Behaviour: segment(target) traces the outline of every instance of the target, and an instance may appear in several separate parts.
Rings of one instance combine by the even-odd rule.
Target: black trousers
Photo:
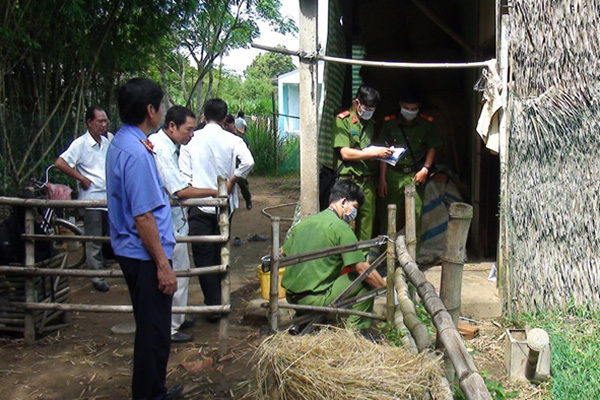
[[[170,350],[170,335],[172,296],[164,294],[158,290],[157,268],[154,261],[146,261],[118,256],[118,260],[127,283],[133,308],[136,327],[134,351],[132,387],[132,396],[134,400],[162,400],[166,396],[167,390],[165,384],[167,363]]]
[[[191,207],[188,218],[189,228],[189,234],[193,236],[198,235],[220,235],[217,215],[200,211],[197,207]],[[221,264],[221,257],[220,253],[222,245],[221,243],[192,243],[192,250],[195,267],[199,268]],[[221,305],[221,286],[222,274],[199,275],[200,285],[204,296],[206,305]]]

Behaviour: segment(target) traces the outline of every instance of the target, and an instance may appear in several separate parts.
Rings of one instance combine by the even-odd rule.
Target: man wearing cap
[[[442,142],[437,129],[433,122],[433,118],[419,112],[422,102],[418,93],[409,90],[401,95],[399,103],[401,113],[386,116],[379,137],[380,141],[396,147],[402,147],[407,149],[394,167],[380,161],[380,167],[378,192],[383,204],[380,221],[383,234],[387,231],[387,215],[386,210],[388,204],[396,204],[398,209],[396,225],[399,229],[404,226],[405,212],[404,192],[406,184],[416,184],[415,209],[417,229],[417,239],[420,235],[420,221],[426,180],[432,171],[437,147],[441,146]]]
[[[372,162],[375,158],[387,158],[393,153],[389,147],[370,147],[374,132],[374,125],[371,119],[380,99],[378,91],[370,85],[364,84],[359,87],[351,109],[337,115],[334,121],[333,130],[333,142],[334,152],[337,159],[337,167],[340,172],[340,179],[350,180],[360,187],[364,194],[365,200],[358,213],[355,228],[356,235],[360,241],[371,239],[375,214],[375,173],[376,163]]]

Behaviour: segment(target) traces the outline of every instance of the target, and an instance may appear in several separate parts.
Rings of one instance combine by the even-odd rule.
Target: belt
[[[403,173],[411,173],[416,172],[416,168],[414,166],[410,165],[401,165],[397,164],[397,165],[393,167],[393,170]]]
[[[345,175],[340,175],[340,179],[344,180],[350,180],[356,183],[364,184],[364,183],[368,181],[373,177],[362,175],[364,176],[360,176],[349,174],[343,174]]]

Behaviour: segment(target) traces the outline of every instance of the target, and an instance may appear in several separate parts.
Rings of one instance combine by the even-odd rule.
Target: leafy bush
[[[245,136],[249,147],[253,154],[255,161],[254,173],[258,175],[284,175],[292,173],[296,173],[299,169],[299,140],[297,137],[291,138],[283,138],[273,135],[272,118],[259,118],[255,121],[248,121],[247,131]]]

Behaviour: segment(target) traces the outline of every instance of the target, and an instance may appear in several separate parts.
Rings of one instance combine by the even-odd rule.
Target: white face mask
[[[370,120],[372,117],[375,111],[375,109],[369,110],[365,109],[365,107],[357,100],[358,104],[356,109],[358,114],[361,119],[366,120]]]
[[[362,110],[362,113],[361,111],[360,107],[357,113],[363,120],[370,120],[372,117],[374,113],[374,110]]]
[[[409,110],[403,107],[401,107],[401,114],[407,121],[411,121],[415,119],[417,116],[419,112],[419,109],[418,109],[414,111]]]
[[[349,213],[346,214],[345,212],[343,215],[343,220],[347,223],[349,223],[355,219],[357,215],[357,208],[350,206],[351,207]]]

